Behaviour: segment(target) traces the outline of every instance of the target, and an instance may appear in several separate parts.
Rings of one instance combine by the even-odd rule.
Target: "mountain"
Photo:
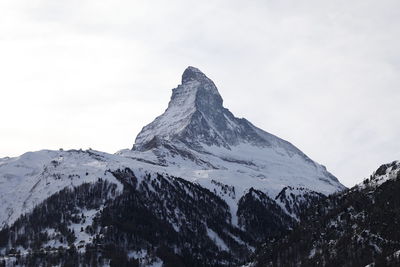
[[[189,66],[182,75],[182,83],[174,89],[167,110],[139,132],[132,149],[127,149],[111,154],[93,150],[41,151],[26,153],[18,157],[0,159],[0,264],[30,266],[48,265],[153,266],[226,266],[239,265],[247,261],[256,247],[267,239],[284,235],[297,225],[304,211],[326,198],[329,194],[341,191],[345,188],[325,167],[313,161],[292,144],[258,128],[245,119],[236,118],[229,110],[223,107],[223,101],[214,83],[199,70]]]
[[[304,188],[327,195],[345,188],[325,167],[313,161],[296,147],[290,143],[258,128],[245,119],[236,117],[227,109],[223,107],[223,101],[214,83],[198,69],[193,67],[189,67],[183,72],[181,84],[176,88],[172,90],[172,95],[167,110],[152,122],[143,128],[137,137],[132,150],[120,151],[120,155],[137,159],[160,166],[164,166],[167,172],[200,184],[209,189],[212,180],[216,180],[228,185],[234,186],[239,198],[251,187],[259,189],[274,198],[286,185],[295,188]]]
[[[292,231],[285,236],[268,240],[258,252],[256,258],[250,266],[365,266],[400,266],[400,235],[398,230],[400,226],[400,161],[394,162],[382,165],[367,179],[350,189],[334,194],[310,207],[302,216],[300,224]]]

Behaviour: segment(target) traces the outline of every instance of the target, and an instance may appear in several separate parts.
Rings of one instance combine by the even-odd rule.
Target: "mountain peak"
[[[166,111],[152,122],[143,128],[136,138],[134,149],[147,150],[158,146],[166,141],[182,143],[195,150],[203,151],[204,146],[217,146],[229,149],[233,146],[243,143],[248,143],[262,147],[269,146],[273,143],[280,142],[276,137],[267,133],[256,127],[246,120],[237,118],[227,109],[223,107],[223,100],[216,87],[213,81],[197,68],[189,66],[184,71],[182,77],[182,83],[172,90],[172,95]],[[287,142],[282,140],[285,147]]]
[[[211,79],[210,79],[202,72],[197,68],[190,66],[185,69],[182,75],[182,82],[178,87],[174,89],[169,103],[169,107],[176,105],[180,108],[182,108],[182,104],[191,105],[197,110],[201,110],[208,109],[212,107],[214,111],[221,108],[223,102],[222,98],[219,93],[217,88]]]
[[[198,69],[198,68],[190,66],[188,66],[183,73],[182,78],[182,84],[194,80],[200,81],[206,79],[208,79],[205,74]]]
[[[154,144],[158,143],[154,138],[168,141],[177,140],[189,143],[189,139],[193,140],[200,136],[207,136],[207,139],[218,139],[218,133],[213,133],[212,136],[208,136],[210,132],[214,131],[216,124],[218,129],[219,122],[224,120],[224,114],[226,111],[223,106],[223,100],[212,80],[197,68],[190,66],[184,70],[182,77],[182,83],[172,90],[172,95],[167,108],[165,112],[151,123],[143,128],[135,140],[136,147],[146,147],[145,144],[150,142]]]

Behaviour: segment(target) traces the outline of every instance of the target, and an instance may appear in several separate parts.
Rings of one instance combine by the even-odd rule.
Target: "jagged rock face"
[[[137,137],[135,142],[138,149],[145,150],[149,148],[148,143],[158,139],[169,141],[181,142],[192,148],[200,149],[202,144],[222,146],[228,148],[241,142],[249,142],[256,143],[260,145],[268,145],[268,141],[261,137],[247,120],[237,118],[227,109],[223,107],[223,100],[218,91],[214,83],[199,70],[193,67],[188,67],[184,72],[182,76],[182,84],[173,90],[171,99],[165,113],[158,117],[150,124],[144,127]]]

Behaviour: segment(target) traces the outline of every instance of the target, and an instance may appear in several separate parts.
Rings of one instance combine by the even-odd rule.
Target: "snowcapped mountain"
[[[85,253],[86,257],[92,257],[93,249],[99,246],[111,246],[129,259],[144,260],[148,262],[172,262],[181,261],[184,265],[230,265],[242,262],[260,241],[289,230],[296,224],[303,209],[310,207],[316,200],[345,188],[325,167],[315,162],[290,143],[258,128],[245,119],[236,118],[228,109],[223,107],[223,101],[214,83],[199,70],[189,66],[183,73],[182,82],[173,92],[167,110],[139,132],[132,149],[126,149],[113,154],[90,150],[48,151],[28,152],[18,157],[0,159],[0,230],[0,254],[9,255],[18,250],[32,256],[32,250],[48,247],[66,249],[79,248],[76,253]],[[165,244],[160,241],[160,236],[171,241]],[[36,226],[38,218],[42,218],[41,226]],[[105,254],[111,259],[121,256]],[[62,258],[58,262],[65,264],[66,259]],[[118,243],[121,238],[126,243]]]
[[[114,155],[97,152],[102,155],[92,158],[87,153],[56,151],[48,151],[30,152],[16,158],[5,158],[0,160],[0,168],[1,198],[3,202],[0,213],[0,224],[11,223],[22,214],[50,195],[69,185],[93,181],[108,168],[118,168],[124,165],[133,169],[140,168],[149,172],[167,173],[199,184],[211,190],[215,188],[214,180],[235,187],[237,196],[235,201],[228,197],[224,200],[230,203],[234,212],[241,196],[251,188],[259,189],[274,199],[284,187],[299,187],[325,194],[329,194],[344,188],[334,176],[327,171],[325,167],[316,163],[290,143],[264,131],[256,127],[246,120],[237,118],[227,109],[223,107],[223,101],[214,83],[199,70],[189,66],[183,73],[181,85],[174,89],[167,110],[148,125],[138,134],[133,150],[123,150]],[[59,177],[56,187],[48,182],[49,177]],[[43,185],[47,191],[40,191]]]
[[[322,166],[313,161],[297,148],[288,142],[258,128],[245,119],[236,118],[229,110],[223,107],[223,101],[214,83],[195,67],[187,67],[182,76],[182,83],[174,89],[167,110],[148,125],[144,127],[138,135],[132,151],[121,151],[120,154],[150,162],[161,166],[165,166],[169,173],[195,181],[205,186],[212,180],[217,180],[229,185],[234,186],[241,195],[251,187],[258,188],[274,198],[285,186],[302,187],[325,194],[329,194],[344,189],[340,182]]]

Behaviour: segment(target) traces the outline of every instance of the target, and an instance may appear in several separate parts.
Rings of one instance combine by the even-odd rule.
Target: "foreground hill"
[[[400,266],[400,242],[400,162],[396,161],[391,163],[380,166],[370,178],[350,189],[330,196],[311,208],[302,216],[300,225],[287,235],[282,237],[269,240],[260,250],[253,266],[367,266]]]

